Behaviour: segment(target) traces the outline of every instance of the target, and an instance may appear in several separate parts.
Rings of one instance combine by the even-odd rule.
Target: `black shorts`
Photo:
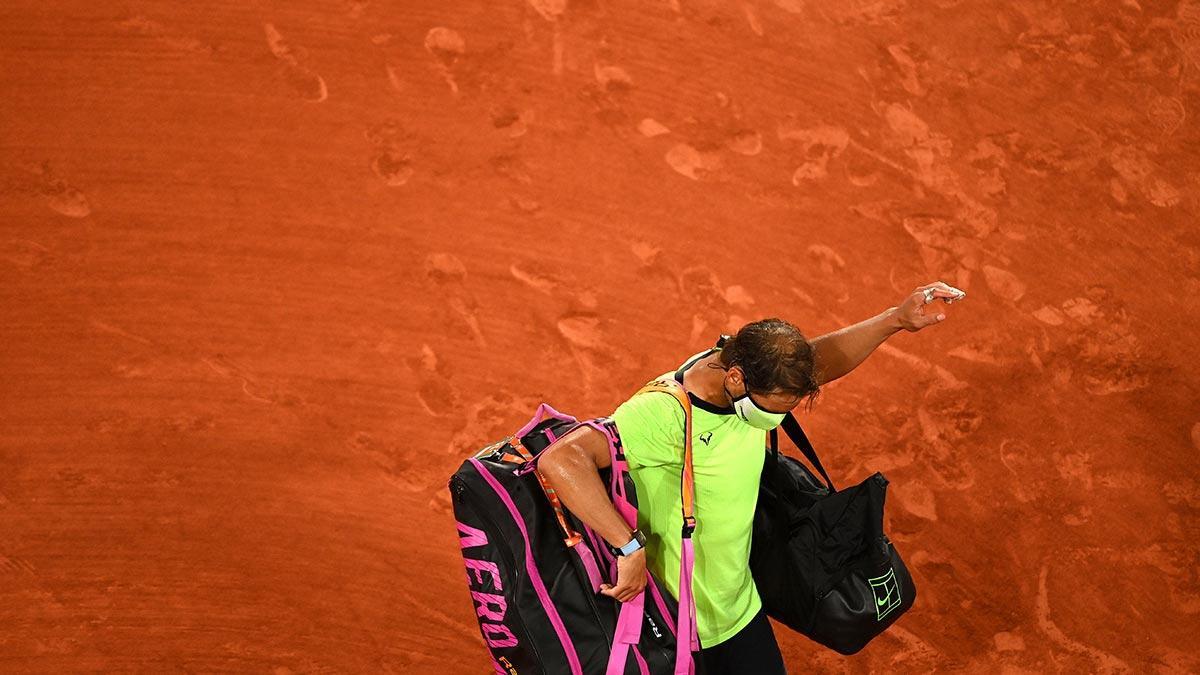
[[[717,645],[693,653],[697,663],[696,675],[739,675],[743,674],[766,675],[786,675],[786,669],[770,621],[761,608],[754,618],[738,633]]]

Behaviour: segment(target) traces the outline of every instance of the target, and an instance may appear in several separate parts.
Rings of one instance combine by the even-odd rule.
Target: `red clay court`
[[[445,481],[468,454],[515,431],[542,401],[579,418],[607,415],[643,383],[750,320],[779,315],[814,337],[880,313],[918,285],[941,279],[970,293],[940,326],[894,336],[800,418],[834,478],[847,485],[881,470],[891,482],[885,524],[921,591],[914,609],[859,654],[845,659],[777,626],[787,664],[800,672],[1183,673],[1200,671],[1200,469],[1200,366],[1194,356],[1200,325],[1200,3],[1148,0],[1010,3],[951,0],[587,0],[52,3],[8,0],[0,15],[0,672],[487,673],[490,668],[464,580]]]

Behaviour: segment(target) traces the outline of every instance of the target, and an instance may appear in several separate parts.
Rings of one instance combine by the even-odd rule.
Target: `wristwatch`
[[[645,547],[646,540],[645,535],[635,528],[632,532],[632,539],[623,546],[618,549],[614,549],[616,555],[627,556],[640,549]]]

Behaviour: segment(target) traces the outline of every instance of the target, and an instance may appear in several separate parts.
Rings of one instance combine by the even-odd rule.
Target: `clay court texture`
[[[890,479],[885,525],[920,589],[916,606],[859,654],[844,658],[776,625],[786,661],[795,672],[1195,672],[1200,669],[1200,469],[1200,367],[1195,357],[1200,317],[1200,5],[1193,1],[729,0],[58,2],[7,0],[0,12],[0,672],[485,673],[491,668],[469,597],[445,483],[466,456],[518,429],[542,401],[579,418],[607,415],[642,384],[749,321],[778,315],[814,337],[875,315],[935,279],[968,291],[940,325],[894,336],[799,417],[839,487],[881,471]]]

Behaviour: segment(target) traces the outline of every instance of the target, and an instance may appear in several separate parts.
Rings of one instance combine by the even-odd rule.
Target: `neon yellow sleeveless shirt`
[[[693,585],[696,608],[698,638],[702,649],[719,644],[741,630],[761,608],[761,601],[749,567],[752,524],[765,454],[766,432],[743,422],[733,411],[702,400],[689,391],[693,413],[693,459],[697,528],[693,535],[695,558]],[[671,395],[648,391],[627,400],[610,416],[616,423],[637,492],[639,529],[647,536],[647,567],[678,598],[682,518],[680,488],[683,448],[683,409]],[[719,347],[695,354],[684,363],[685,367]],[[659,377],[673,379],[676,371],[668,371]]]

